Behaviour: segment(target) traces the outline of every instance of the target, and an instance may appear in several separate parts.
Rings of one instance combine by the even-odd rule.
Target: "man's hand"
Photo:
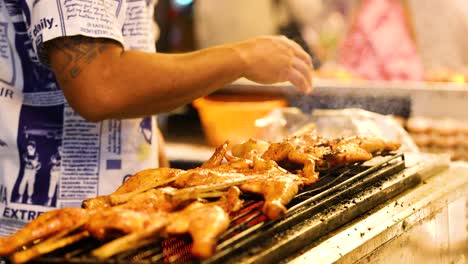
[[[245,77],[254,81],[267,84],[289,81],[305,92],[311,92],[311,74],[312,66],[310,57],[298,44],[284,37],[261,37],[233,44],[228,44],[183,54],[168,54],[154,53],[132,50],[125,50],[117,41],[81,36],[73,36],[59,38],[46,42],[47,57],[68,102],[81,116],[91,121],[99,121],[111,118],[128,118],[146,116],[170,110],[190,102],[199,97],[209,94],[241,77]]]
[[[252,39],[231,45],[239,53],[245,64],[244,76],[248,79],[259,83],[270,84],[280,82],[289,81],[304,92],[311,92],[312,88],[312,62],[310,56],[295,42],[283,36],[266,36]]]

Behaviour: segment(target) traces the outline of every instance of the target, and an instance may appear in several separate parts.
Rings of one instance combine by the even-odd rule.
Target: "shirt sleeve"
[[[66,36],[82,35],[95,38],[106,38],[116,40],[124,47],[122,32],[122,28],[125,18],[125,0],[53,0],[29,0],[27,6],[30,17],[29,33],[31,37],[34,49],[41,58],[42,44],[55,38]]]

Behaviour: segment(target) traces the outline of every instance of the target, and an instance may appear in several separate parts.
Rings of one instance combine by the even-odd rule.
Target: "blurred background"
[[[161,32],[157,47],[160,52],[184,52],[245,39],[261,35],[283,34],[297,41],[313,56],[318,76],[323,78],[342,79],[397,80],[432,81],[449,81],[461,83],[467,81],[468,53],[468,2],[463,0],[385,0],[381,1],[365,0],[259,0],[255,1],[241,0],[232,1],[224,0],[160,0],[155,13]],[[405,74],[398,74],[398,68],[404,68]],[[390,65],[377,69],[383,62]]]
[[[295,107],[306,113],[319,109],[339,109],[356,108],[394,117],[409,134],[422,152],[449,153],[453,160],[468,161],[468,112],[465,106],[468,99],[468,0],[254,0],[159,0],[154,16],[160,28],[160,35],[157,45],[158,51],[172,53],[192,51],[220,44],[243,40],[251,37],[273,34],[282,34],[298,42],[314,59],[314,92],[311,96],[301,94],[293,89],[283,89],[289,84],[280,84],[266,87],[241,80],[217,92],[216,98],[197,105],[191,104],[159,117],[161,129],[169,142],[212,147],[219,143],[213,137],[226,138],[230,130],[243,140],[251,136],[258,136],[246,122],[239,122],[239,117],[255,112],[255,118],[265,115],[274,108],[272,100],[283,100],[282,106]],[[211,109],[213,100],[218,102],[216,110]],[[230,106],[234,102],[238,103],[234,112]],[[223,126],[220,116],[231,126]],[[215,110],[219,116],[209,116]],[[255,126],[251,119],[250,126]]]

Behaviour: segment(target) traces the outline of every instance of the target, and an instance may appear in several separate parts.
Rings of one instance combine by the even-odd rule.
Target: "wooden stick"
[[[89,231],[83,231],[76,234],[71,235],[63,238],[57,238],[55,235],[54,237],[36,245],[26,250],[18,252],[13,255],[11,259],[13,263],[25,263],[37,257],[51,252],[59,248],[63,248],[64,247],[74,243],[84,238],[89,237]]]
[[[51,243],[60,239],[61,238],[66,236],[76,230],[83,226],[85,223],[85,221],[80,221],[73,226],[67,229],[63,230],[56,234],[52,236],[41,242],[42,243]]]
[[[199,193],[197,196],[197,198],[214,198],[221,197],[227,195],[227,192],[223,192],[219,191],[219,192],[214,191],[214,192]]]
[[[158,222],[153,224],[142,231],[134,232],[116,239],[92,251],[91,254],[96,257],[100,259],[105,259],[127,250],[136,249],[149,244],[157,240],[158,238],[157,233],[161,231],[165,227],[167,223],[167,219],[161,220],[161,218]]]

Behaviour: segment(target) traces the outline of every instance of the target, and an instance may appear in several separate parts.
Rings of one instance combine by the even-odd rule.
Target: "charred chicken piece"
[[[111,207],[112,205],[109,195],[102,195],[104,196],[100,196],[93,198],[88,199],[83,201],[81,205],[82,208],[87,209],[95,209]]]
[[[229,213],[234,212],[235,212],[241,209],[243,205],[243,200],[240,199],[241,192],[239,188],[236,186],[231,186],[226,193],[226,195],[221,197],[219,201],[215,204],[219,205],[224,211]]]
[[[276,219],[284,215],[287,211],[286,205],[291,201],[298,192],[300,183],[299,185],[298,181],[288,177],[280,176],[276,176],[269,179],[252,181],[244,184],[240,186],[240,189],[245,192],[255,193],[264,196],[265,203],[263,206],[262,211],[268,219]]]
[[[183,188],[195,186],[207,185],[220,183],[227,182],[233,182],[234,186],[237,179],[241,179],[245,177],[245,175],[241,173],[233,172],[225,172],[212,169],[193,169],[182,175],[174,182],[173,186],[177,188]]]
[[[171,215],[169,223],[165,228],[165,232],[170,235],[173,234],[180,234],[189,233],[191,236],[193,241],[192,250],[193,255],[200,258],[206,258],[213,255],[216,247],[217,237],[225,231],[229,226],[230,221],[228,213],[222,209],[223,208],[216,204],[194,202],[182,210]]]
[[[83,227],[94,237],[102,241],[113,239],[122,235],[140,231],[149,226],[154,220],[167,214],[167,212],[154,213],[142,212],[136,211],[119,207],[111,207],[96,212],[92,216],[92,221],[88,221]]]
[[[317,135],[315,131],[311,132],[308,131],[303,133],[295,135],[281,142],[271,144],[269,148],[263,153],[262,158],[266,160],[272,160],[277,162],[288,169],[293,171],[298,167],[293,164],[299,164],[303,166],[296,172],[301,176],[305,178],[304,181],[305,184],[314,184],[318,179],[318,172],[316,171],[316,167],[320,167],[322,162],[322,157],[330,151],[326,145],[327,141]]]
[[[111,239],[124,234],[128,234],[134,232],[138,232],[148,227],[155,219],[165,217],[171,212],[177,210],[180,205],[184,203],[191,202],[173,196],[175,193],[175,189],[170,187],[154,189],[137,195],[128,202],[124,204],[112,207],[94,211],[91,216],[92,221],[85,224],[84,228],[93,236],[103,241]],[[241,209],[242,202],[239,198],[240,192],[236,187],[231,187],[220,200],[218,204],[224,208],[227,213]]]
[[[240,191],[237,187],[232,187],[227,191],[226,196],[215,202],[208,203],[197,201],[190,204],[182,210],[168,213],[162,213],[158,215],[149,214],[143,218],[146,221],[148,215],[151,220],[148,225],[107,243],[101,247],[93,251],[92,254],[100,259],[104,259],[124,251],[134,249],[155,241],[161,235],[183,234],[188,233],[192,236],[193,243],[192,250],[192,254],[200,258],[206,258],[213,255],[215,249],[217,237],[221,234],[228,228],[230,220],[228,214],[239,209],[243,202],[239,199]],[[144,222],[144,226],[147,222]]]
[[[372,153],[365,150],[358,145],[353,142],[346,143],[337,145],[332,145],[333,151],[329,154],[324,156],[324,160],[328,163],[327,164],[326,168],[331,167],[336,167],[354,163],[357,162],[361,162],[369,160],[373,157]]]
[[[311,148],[307,148],[300,145],[295,146],[289,140],[284,142],[276,143],[271,144],[269,148],[262,156],[263,159],[268,160],[272,160],[279,163],[283,163],[283,166],[288,167],[287,165],[294,164],[301,164],[302,166],[298,172],[302,177],[304,177],[307,184],[312,184],[318,180],[318,173],[315,169],[316,165],[316,162],[320,160],[316,155],[315,149]]]
[[[356,137],[351,137],[343,139],[339,139],[332,141],[332,145],[337,147],[349,144],[354,144],[366,151],[370,153],[374,154],[386,151],[394,151],[400,148],[401,143],[392,141],[384,141],[383,139],[373,136],[354,136]]]
[[[150,189],[166,185],[176,179],[178,175],[184,172],[183,170],[168,168],[159,168],[155,169],[149,169],[141,171],[133,175],[126,181],[113,193],[107,196],[101,196],[83,201],[82,207],[88,209],[93,209],[109,207],[126,202],[134,196]]]
[[[271,160],[265,160],[258,157],[254,157],[253,162],[253,171],[264,173],[265,178],[257,180],[253,180],[239,186],[242,191],[246,192],[255,193],[263,196],[265,201],[262,211],[269,219],[275,219],[285,214],[287,210],[285,206],[291,201],[298,192],[300,187],[309,182],[309,180],[290,173],[282,168],[275,162]]]
[[[314,132],[310,132],[302,134],[295,135],[282,142],[271,144],[269,148],[262,155],[263,159],[276,161],[282,166],[292,171],[296,170],[298,174],[306,178],[304,184],[312,184],[318,180],[318,171],[322,171],[328,169],[333,166],[342,166],[358,162],[366,161],[372,158],[374,154],[380,153],[386,151],[392,151],[399,148],[401,144],[394,142],[386,142],[380,138],[369,136],[353,137],[335,140],[327,140],[319,136]],[[303,166],[297,170],[297,165]]]
[[[204,185],[216,185],[222,183],[232,183],[233,186],[239,186],[240,190],[261,195],[264,197],[265,201],[263,212],[270,219],[275,219],[285,214],[287,210],[285,206],[297,194],[299,189],[304,183],[304,179],[288,172],[281,168],[273,161],[267,161],[255,156],[254,160],[248,163],[250,165],[238,167],[234,166],[228,166],[232,163],[227,163],[211,169],[199,169],[189,170],[178,178],[174,183],[174,187],[183,188]],[[251,176],[258,176],[244,182],[238,181]]]
[[[226,155],[227,149],[229,145],[229,141],[227,141],[215,149],[215,151],[210,158],[210,159],[202,164],[201,168],[210,168],[215,167],[221,165],[225,155]]]
[[[142,192],[153,188],[162,186],[166,185],[168,181],[171,181],[184,171],[179,169],[169,168],[157,168],[155,169],[149,169],[141,171],[137,173],[132,176],[121,185],[113,194],[120,194],[133,192],[138,191]]]
[[[139,194],[135,196],[126,203],[116,206],[120,208],[137,211],[151,213],[156,212],[169,212],[175,209],[179,204],[179,203],[173,201],[170,197],[170,193],[172,193],[175,189],[171,187],[164,187],[166,188],[153,189]]]
[[[167,187],[159,189],[153,189],[137,195],[130,199],[127,203],[112,207],[102,208],[98,210],[94,210],[91,216],[92,221],[87,222],[84,227],[93,236],[101,240],[108,240],[121,235],[139,231],[147,227],[153,219],[157,218],[174,210],[178,205],[178,203],[173,202],[168,195],[172,188]]]
[[[245,159],[250,159],[248,160],[254,159],[252,158],[256,156],[260,156],[269,148],[270,144],[268,142],[257,139],[252,138],[247,141],[243,143],[234,145],[231,150],[233,156]]]
[[[86,222],[89,218],[89,212],[80,208],[65,208],[61,209],[58,209],[42,214],[30,222],[16,233],[8,237],[0,237],[0,256],[3,256],[11,254],[20,247],[27,245],[36,240],[40,239],[44,239],[64,230],[75,227],[82,223]]]
[[[333,151],[328,155],[324,156],[324,160],[328,162],[329,166],[340,166],[370,160],[374,155],[382,152],[395,151],[400,147],[400,143],[396,142],[387,142],[379,138],[372,136],[357,136],[341,139],[337,139],[330,142],[330,146]]]

